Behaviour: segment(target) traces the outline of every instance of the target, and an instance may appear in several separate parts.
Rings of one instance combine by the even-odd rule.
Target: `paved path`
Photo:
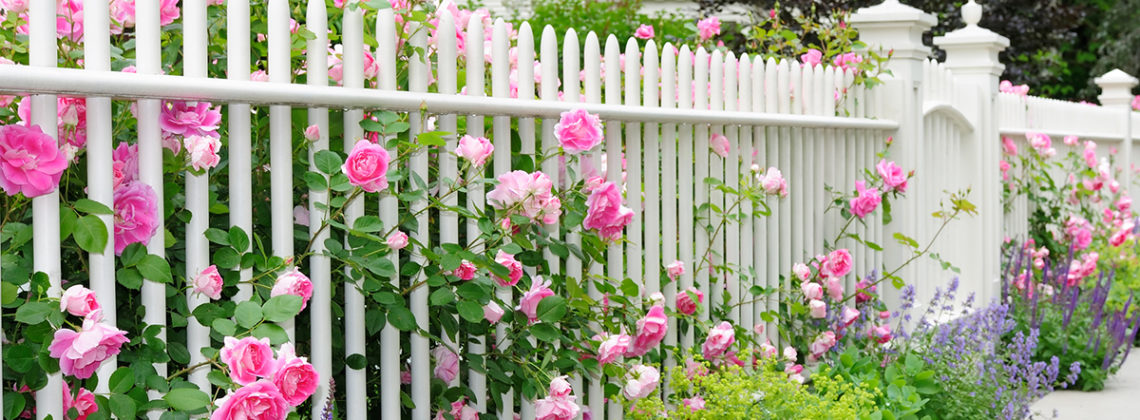
[[[1097,392],[1087,392],[1064,390],[1051,393],[1033,405],[1033,410],[1046,418],[1050,418],[1056,409],[1060,420],[1133,420],[1140,419],[1140,348],[1134,348],[1128,359],[1118,372],[1107,380],[1104,390]]]

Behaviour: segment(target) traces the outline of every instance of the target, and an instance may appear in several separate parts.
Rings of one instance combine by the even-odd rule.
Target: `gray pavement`
[[[1104,390],[1096,392],[1088,392],[1061,390],[1051,393],[1033,405],[1033,411],[1039,414],[1037,418],[1052,418],[1055,409],[1059,420],[1140,420],[1140,348],[1134,348],[1128,359],[1116,374],[1108,379]]]

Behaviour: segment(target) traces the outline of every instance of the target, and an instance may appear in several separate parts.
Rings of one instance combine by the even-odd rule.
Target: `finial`
[[[980,21],[982,14],[982,7],[972,0],[968,0],[970,1],[962,7],[962,16],[967,26],[976,26]]]

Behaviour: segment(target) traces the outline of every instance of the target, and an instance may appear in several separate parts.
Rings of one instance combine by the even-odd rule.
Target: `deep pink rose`
[[[871,328],[868,333],[868,337],[873,338],[877,343],[883,344],[891,340],[891,330],[889,325],[883,324]]]
[[[485,319],[491,324],[497,323],[502,317],[505,313],[501,306],[494,301],[489,301],[488,304],[483,307]]]
[[[313,286],[311,280],[296,267],[293,267],[278,276],[276,282],[271,290],[271,297],[288,294],[302,297],[302,310],[304,310],[308,301],[312,295],[312,290]]]
[[[651,25],[642,24],[635,30],[634,37],[645,40],[651,39],[655,37],[654,27]]]
[[[831,251],[823,262],[821,268],[822,273],[829,277],[835,277],[840,278],[846,276],[852,270],[852,258],[850,253],[846,248]]]
[[[514,258],[514,256],[503,251],[499,250],[495,260],[498,263],[506,267],[510,270],[509,279],[504,279],[497,276],[493,276],[496,281],[500,286],[507,287],[513,286],[518,283],[522,276],[522,264]]]
[[[62,174],[68,165],[68,159],[58,146],[55,140],[46,134],[37,126],[28,127],[23,125],[0,126],[0,186],[10,197],[22,192],[28,198],[40,196],[51,192],[57,188]]]
[[[1018,148],[1015,142],[1011,138],[1007,137],[1002,137],[1002,149],[1005,154],[1012,156],[1018,156]]]
[[[628,357],[635,357],[642,356],[661,342],[668,330],[668,321],[662,305],[654,305],[643,318],[637,321],[637,333],[633,340],[633,344],[625,354]]]
[[[376,192],[384,190],[389,186],[386,178],[389,165],[389,154],[385,148],[366,140],[358,140],[342,167],[343,171],[352,185],[358,186],[368,192]]]
[[[409,243],[409,239],[407,235],[403,232],[397,230],[390,235],[386,240],[387,245],[394,250],[399,250],[405,248]]]
[[[703,357],[707,360],[712,361],[717,359],[724,355],[725,351],[735,342],[735,334],[733,326],[728,321],[723,321],[710,330],[706,339],[702,346]]]
[[[890,189],[900,192],[905,192],[907,187],[907,174],[893,161],[889,162],[884,159],[880,161],[876,167],[878,174],[883,180],[885,185]]]
[[[714,133],[710,139],[710,146],[711,150],[722,158],[727,158],[730,151],[730,144],[726,136],[720,133]]]
[[[651,366],[643,365],[635,365],[628,373],[626,377],[626,382],[623,388],[623,395],[628,399],[633,400],[647,397],[655,390],[660,382],[660,375],[657,369]]]
[[[697,24],[698,33],[701,41],[706,41],[716,35],[719,35],[721,31],[721,23],[716,16],[711,16],[706,18],[699,20]]]
[[[856,284],[856,303],[859,304],[869,301],[872,297],[871,293],[875,293],[876,286],[872,285],[869,280],[865,279],[860,279]]]
[[[286,402],[293,407],[300,405],[315,392],[319,384],[319,374],[314,367],[303,358],[296,356],[292,343],[286,343],[281,346],[272,378],[273,383],[281,393]]]
[[[587,200],[588,211],[582,226],[586,229],[595,229],[602,238],[616,241],[621,238],[624,227],[630,223],[634,214],[632,210],[622,205],[621,191],[613,182],[606,182],[593,191]]]
[[[605,334],[599,338],[601,342],[597,352],[597,359],[598,363],[603,365],[613,362],[622,356],[628,348],[631,342],[631,337],[625,334]]]
[[[194,103],[183,101],[164,101],[160,118],[160,125],[165,132],[185,137],[194,135],[218,137],[217,130],[221,121],[220,107],[211,108],[212,103],[201,101]]]
[[[230,377],[236,384],[247,385],[256,382],[258,377],[270,377],[276,370],[276,361],[268,338],[245,337],[239,340],[233,337],[225,337],[223,347],[220,352],[221,361],[227,365],[230,371]]]
[[[455,271],[454,274],[463,281],[472,280],[475,276],[477,272],[477,266],[469,261],[463,259],[460,265]]]
[[[186,136],[184,140],[191,164],[194,169],[199,171],[216,167],[220,161],[220,157],[218,154],[221,148],[221,143],[219,138],[211,136],[191,135]]]
[[[113,195],[114,210],[115,252],[119,256],[127,246],[136,243],[148,244],[157,231],[158,223],[157,201],[158,197],[154,190],[148,185],[137,181],[124,184]]]
[[[202,294],[214,300],[220,299],[224,284],[223,278],[219,273],[215,265],[210,265],[195,277],[192,282],[194,292]]]
[[[863,62],[863,57],[853,52],[848,52],[834,57],[833,61],[833,65],[844,70],[853,70],[857,71],[859,64]]]
[[[697,311],[697,304],[703,302],[703,293],[695,288],[690,287],[687,290],[677,294],[675,299],[677,311],[685,315],[691,315]],[[696,302],[694,302],[691,296],[696,296]]]
[[[82,98],[59,96],[57,100],[57,131],[59,143],[73,146],[77,149],[84,147],[86,142],[86,99]],[[18,104],[17,111],[18,116],[25,126],[30,126],[30,100],[24,99]],[[61,0],[59,5],[63,6],[66,2]]]
[[[522,171],[513,171],[501,175],[497,178],[499,183],[492,191],[487,194],[486,198],[493,208],[500,210],[510,210],[505,216],[516,214],[525,216],[534,221],[540,221],[546,224],[556,223],[561,213],[561,202],[552,192],[553,184],[549,177],[542,172],[529,173]],[[510,221],[504,217],[504,221]]]
[[[65,412],[73,408],[78,412],[78,416],[72,420],[86,420],[89,415],[98,411],[98,407],[93,393],[84,388],[79,388],[76,397],[72,398],[70,387],[66,381],[62,381],[62,399]]]
[[[126,183],[137,180],[139,175],[138,160],[138,148],[137,144],[129,144],[121,141],[111,154],[115,163],[121,163],[122,178],[122,182]]]
[[[537,320],[537,307],[543,298],[555,295],[549,287],[551,283],[550,280],[539,277],[535,277],[529,290],[525,292],[520,301],[519,305],[516,309],[522,311],[527,317],[530,323],[534,324]]]
[[[52,357],[59,359],[60,369],[65,375],[70,375],[80,379],[88,379],[104,360],[119,353],[122,345],[129,341],[126,337],[126,333],[114,327],[102,324],[102,309],[96,309],[87,314],[79,331],[64,328],[56,331],[49,350]]]
[[[809,346],[810,354],[816,359],[818,359],[836,344],[836,336],[834,332],[830,331],[825,331],[815,338],[815,339]]]
[[[822,299],[823,295],[823,291],[822,286],[817,283],[811,282],[805,282],[801,284],[801,291],[803,292],[805,299],[814,300]]]
[[[809,315],[813,318],[820,319],[825,317],[827,309],[827,304],[821,300],[811,299],[808,305],[809,311]]]
[[[455,153],[460,157],[470,162],[474,167],[481,167],[494,152],[494,146],[486,137],[475,137],[468,135],[464,135],[459,141]]]
[[[809,67],[813,67],[822,63],[822,51],[815,49],[809,49],[806,53],[801,55],[800,60],[802,64]]]
[[[685,266],[683,262],[679,260],[676,260],[666,266],[666,272],[668,277],[674,281],[675,281],[681,276],[685,273]]]
[[[92,311],[100,309],[100,306],[93,291],[81,285],[75,285],[68,288],[61,296],[60,305],[61,311],[65,311],[75,316],[84,317]]]
[[[437,346],[430,353],[436,361],[435,367],[433,373],[435,377],[449,384],[456,378],[459,372],[459,363],[457,355],[447,348],[442,346]]]
[[[601,143],[603,139],[602,123],[597,115],[591,114],[584,109],[578,108],[561,114],[559,122],[554,127],[554,132],[556,137],[565,151],[571,153],[579,153],[589,151]]]
[[[280,420],[286,418],[290,410],[289,405],[276,385],[266,380],[259,380],[239,388],[217,402],[218,408],[210,415],[210,420]]]
[[[863,218],[868,214],[874,211],[880,203],[881,197],[878,188],[866,188],[864,181],[859,180],[855,182],[856,186],[857,196],[850,201],[850,210],[856,217]]]

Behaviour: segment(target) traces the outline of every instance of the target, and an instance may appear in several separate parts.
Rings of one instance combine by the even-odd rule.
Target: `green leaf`
[[[112,393],[124,394],[131,390],[134,387],[135,375],[134,371],[128,367],[121,367],[114,372],[110,377],[108,382],[109,388]]]
[[[235,335],[236,331],[236,324],[232,320],[224,318],[216,318],[211,324],[212,329],[216,331],[220,334],[224,336],[231,336]]]
[[[240,303],[235,309],[235,313],[234,318],[238,325],[242,326],[244,328],[251,328],[253,327],[263,320],[262,308],[257,303],[250,301],[246,301]]]
[[[425,132],[417,136],[417,142],[422,145],[427,146],[442,147],[446,145],[446,141],[442,136],[446,133],[435,131],[431,132]]]
[[[122,419],[135,419],[137,411],[137,406],[134,399],[124,394],[112,394],[110,397],[110,410],[115,417]]]
[[[212,370],[207,374],[207,378],[210,383],[217,387],[228,387],[232,382],[227,375],[220,370]]]
[[[47,302],[29,302],[21,305],[16,312],[16,321],[28,324],[38,324],[45,321],[48,316],[54,312],[60,312],[59,305]]]
[[[429,300],[432,306],[441,306],[455,301],[455,296],[453,292],[448,288],[439,288],[430,294]]]
[[[108,234],[106,226],[102,220],[97,216],[91,215],[87,215],[80,218],[73,231],[73,235],[78,245],[85,251],[92,253],[102,253],[108,241]]]
[[[210,228],[206,230],[205,235],[208,240],[213,243],[225,246],[229,246],[230,244],[229,238],[226,232],[220,229],[216,228]]]
[[[88,214],[103,215],[109,215],[113,214],[112,209],[106,205],[86,198],[81,198],[74,203],[74,208],[80,212]]]
[[[343,161],[337,153],[326,150],[318,151],[314,156],[314,163],[318,170],[326,174],[335,174],[340,172]]]
[[[143,280],[142,276],[137,269],[128,267],[117,270],[116,277],[117,281],[126,288],[134,290],[140,290]]]
[[[917,241],[901,233],[897,232],[892,235],[898,242],[904,245],[907,245],[913,248],[917,249],[921,245]]]
[[[264,323],[255,328],[252,334],[256,337],[263,338],[268,338],[273,345],[279,345],[289,341],[289,337],[283,328],[276,324],[268,323]]]
[[[408,122],[398,121],[386,125],[384,132],[386,134],[397,134],[402,133],[406,131],[410,128],[410,124]]]
[[[120,260],[124,267],[132,267],[139,263],[147,254],[146,248],[140,243],[136,243],[130,245],[125,248],[120,258]]]
[[[7,282],[0,282],[0,302],[4,305],[8,305],[16,301],[18,297],[19,293],[19,288],[15,285],[11,283]]]
[[[408,308],[401,306],[389,308],[388,319],[389,323],[401,331],[412,331],[417,328],[414,315],[412,313]]]
[[[228,233],[230,245],[238,252],[244,252],[248,250],[250,243],[248,235],[239,227],[235,226],[230,228]]]
[[[367,359],[363,355],[359,354],[351,354],[346,359],[346,364],[349,368],[357,370],[364,369],[367,363]]]
[[[59,226],[60,240],[63,241],[67,239],[73,232],[78,220],[78,216],[75,211],[70,208],[65,206],[61,206],[59,217]]]
[[[167,345],[167,352],[172,361],[184,365],[189,363],[191,356],[187,348],[183,344],[176,342],[169,342]]]
[[[529,330],[534,337],[545,342],[554,342],[559,338],[560,334],[558,330],[551,325],[546,323],[539,323],[532,326]]]
[[[477,303],[470,301],[461,301],[457,303],[457,308],[460,315],[466,321],[473,323],[478,323],[484,320],[484,311],[482,306]]]
[[[166,260],[155,255],[147,255],[136,265],[141,275],[142,274],[144,278],[153,281],[163,283],[168,283],[172,281],[171,269]]]
[[[366,215],[368,216],[361,216],[354,222],[353,229],[362,232],[371,233],[383,230],[383,224],[377,216]]]
[[[320,191],[326,190],[328,187],[328,182],[327,178],[323,175],[315,172],[309,171],[304,174],[304,179],[308,188],[311,190]]]
[[[181,411],[195,411],[207,407],[210,402],[210,396],[198,389],[192,388],[177,388],[169,391],[163,398],[173,409]]]
[[[301,311],[303,300],[300,296],[286,294],[273,297],[266,301],[262,308],[265,320],[272,322],[283,322],[292,319]]]
[[[229,269],[233,269],[239,265],[241,258],[237,251],[232,248],[220,248],[214,253],[213,262],[219,268],[228,270]]]
[[[5,347],[3,358],[4,365],[19,373],[25,373],[37,364],[35,351],[27,344],[18,344],[13,346],[11,345]]]
[[[539,302],[536,312],[538,319],[544,322],[553,323],[559,321],[567,313],[567,308],[565,299],[559,296],[548,296]]]
[[[3,406],[4,418],[9,419],[16,419],[24,411],[27,402],[24,394],[15,392],[3,392]]]

